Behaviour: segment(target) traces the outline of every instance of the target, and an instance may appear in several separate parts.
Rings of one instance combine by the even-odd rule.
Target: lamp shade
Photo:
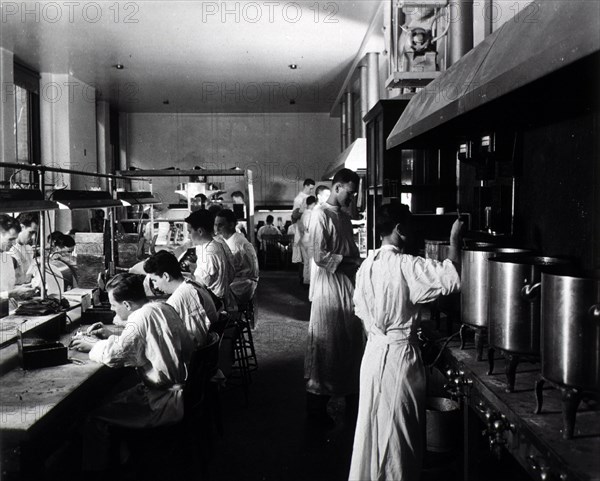
[[[27,212],[58,209],[59,206],[54,202],[45,200],[42,191],[31,189],[0,189],[0,213]]]
[[[67,190],[58,190],[53,192],[52,199],[72,210],[83,209],[94,209],[112,207],[122,207],[122,203],[119,200],[113,199],[110,193],[106,191]]]
[[[117,194],[117,199],[125,201],[131,205],[135,204],[142,205],[159,204],[162,202],[154,196],[151,192],[147,191],[138,191],[134,192],[118,191]]]

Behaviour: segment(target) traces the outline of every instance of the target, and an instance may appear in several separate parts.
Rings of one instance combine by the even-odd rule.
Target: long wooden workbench
[[[514,393],[506,392],[506,377],[504,373],[504,360],[498,352],[495,356],[495,366],[493,375],[488,375],[488,360],[476,361],[475,346],[467,344],[464,350],[460,350],[460,342],[456,340],[449,343],[442,356],[440,367],[463,371],[466,383],[462,389],[469,407],[467,416],[476,416],[486,425],[495,419],[500,427],[494,443],[499,452],[509,452],[534,480],[579,481],[600,480],[600,411],[597,404],[592,400],[582,402],[577,412],[574,436],[571,440],[562,438],[563,427],[562,408],[560,391],[547,384],[543,392],[544,400],[542,413],[534,414],[536,403],[534,387],[541,374],[539,363],[522,363],[518,365]],[[465,479],[479,479],[478,474],[470,473],[467,466]],[[473,455],[465,448],[466,456]],[[474,460],[466,459],[466,466]],[[481,429],[477,434],[481,437]],[[472,438],[469,443],[475,443]]]
[[[2,479],[9,472],[18,472],[17,479],[34,479],[43,468],[42,459],[58,446],[69,430],[77,425],[107,390],[121,378],[122,373],[89,360],[88,354],[69,350],[69,364],[32,370],[25,370],[19,366],[18,351],[16,343],[0,349],[0,360],[3,373],[0,379],[0,433],[2,452]],[[69,324],[66,333],[62,334],[60,341],[67,346],[72,338],[72,332],[78,328],[78,316],[72,312],[74,322]]]

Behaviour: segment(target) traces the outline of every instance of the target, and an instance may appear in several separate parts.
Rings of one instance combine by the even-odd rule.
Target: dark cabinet
[[[401,180],[402,161],[401,161],[402,149],[386,150],[386,139],[410,100],[410,96],[406,95],[399,99],[387,100],[380,100],[367,114],[363,119],[366,124],[367,138],[367,249],[373,249],[379,247],[379,241],[376,237],[375,230],[375,211],[382,204],[384,196],[390,195],[388,191],[384,192],[384,183],[389,190],[389,180]]]
[[[439,149],[402,150],[398,148],[386,149],[386,140],[395,125],[408,104],[412,95],[404,95],[394,99],[380,100],[364,117],[367,129],[367,249],[379,248],[380,242],[375,233],[376,210],[383,203],[392,200],[397,200],[409,205],[412,213],[434,213],[437,207],[443,207],[448,211],[454,210],[456,203],[456,160]]]

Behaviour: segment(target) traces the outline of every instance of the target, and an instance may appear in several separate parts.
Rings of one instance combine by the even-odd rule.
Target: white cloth
[[[231,252],[235,271],[235,275],[230,287],[238,303],[247,303],[253,298],[257,285],[259,277],[259,266],[256,252],[252,244],[241,234],[236,232],[225,241]]]
[[[194,275],[195,280],[210,290],[216,296],[224,301],[227,307],[231,307],[232,303],[230,291],[230,285],[234,278],[235,272],[230,252],[226,244],[217,240],[212,240],[205,244],[196,246],[196,250],[197,260]]]
[[[148,389],[144,396],[146,405],[139,408],[147,411],[147,416],[139,421],[141,427],[156,426],[174,423],[183,418],[183,398],[182,387],[186,377],[187,370],[185,364],[189,362],[194,347],[180,317],[170,305],[157,302],[149,302],[131,314],[127,320],[121,336],[112,335],[108,339],[97,341],[88,355],[91,360],[112,367],[135,367],[140,375],[144,384]],[[110,422],[110,404],[103,409],[103,419]]]
[[[300,242],[301,242],[301,234],[299,228],[298,221],[288,227],[288,236],[294,235],[292,249],[292,263],[302,263],[302,258]]]
[[[309,196],[309,194],[307,194],[301,191],[294,199],[293,204],[293,210],[298,209],[303,213],[306,208],[306,200]]]
[[[16,277],[13,258],[9,252],[0,252],[0,298],[8,298],[8,293],[15,288]]]
[[[257,238],[260,244],[262,250],[266,250],[266,243],[263,239],[263,235],[281,236],[281,232],[275,226],[267,224],[259,228],[257,234]]]
[[[34,261],[34,248],[30,245],[23,245],[17,242],[16,242],[9,251],[15,260],[17,264],[15,271],[16,278],[15,281],[16,284],[23,284],[29,282],[32,278],[27,274]]]
[[[310,238],[313,249],[313,262],[309,297],[312,302],[305,365],[306,390],[314,394],[333,395],[345,395],[357,393],[359,389],[359,370],[365,342],[360,320],[353,313],[352,299],[354,288],[350,279],[344,274],[336,272],[344,256],[359,257],[358,249],[353,239],[352,225],[350,217],[338,207],[327,205],[313,209]]]
[[[311,223],[311,218],[314,208],[305,210],[299,222],[302,230],[301,243],[301,253],[303,260],[303,284],[310,284],[311,271],[312,257],[313,257],[310,237]]]
[[[107,425],[114,425],[129,428],[148,428],[173,424],[180,421],[184,415],[183,388],[187,373],[186,364],[190,361],[194,346],[180,317],[170,305],[163,303],[151,302],[132,313],[125,323],[125,328],[120,336],[111,336],[106,340],[100,340],[93,347],[89,354],[90,360],[114,367],[135,367],[144,382],[130,388],[130,384],[110,396],[106,402],[92,412],[86,422],[83,437],[83,467],[87,470],[104,469],[108,466],[110,440]]]
[[[208,334],[211,323],[216,322],[218,318],[217,312],[213,302],[205,288],[192,281],[186,280],[180,284],[177,288],[170,296],[166,302],[174,308],[183,321],[187,331],[196,346],[205,346]]]
[[[443,262],[403,254],[394,246],[384,246],[369,255],[358,271],[354,296],[355,312],[362,320],[368,339],[361,367],[359,408],[349,480],[386,480],[411,481],[419,479],[422,460],[422,438],[426,392],[425,385],[425,371],[416,342],[419,305],[460,290],[459,275],[449,259]]]

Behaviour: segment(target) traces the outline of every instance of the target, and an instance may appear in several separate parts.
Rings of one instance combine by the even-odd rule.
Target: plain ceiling
[[[14,53],[15,58],[39,72],[70,74],[76,79],[96,87],[97,98],[108,100],[122,112],[329,112],[380,4],[378,0],[328,2],[303,1],[295,2],[266,1],[216,2],[188,1],[2,2],[1,46]],[[122,64],[125,68],[117,70],[115,64]],[[288,67],[292,64],[298,65],[294,71]]]

